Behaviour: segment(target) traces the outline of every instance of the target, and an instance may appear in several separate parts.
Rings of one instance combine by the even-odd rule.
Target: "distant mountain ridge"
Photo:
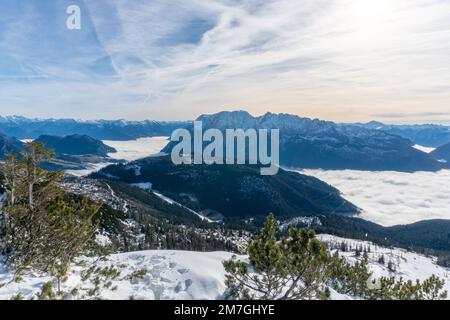
[[[5,157],[8,153],[12,152],[13,153],[18,153],[23,149],[24,145],[21,141],[13,137],[10,137],[0,133],[0,158]]]
[[[282,166],[297,168],[345,169],[366,170],[391,170],[408,172],[417,171],[437,171],[443,167],[440,163],[428,155],[412,147],[413,143],[409,140],[380,130],[366,128],[360,125],[346,124],[338,124],[333,122],[299,117],[295,115],[267,113],[263,116],[255,117],[244,111],[235,111],[233,112],[222,112],[210,115],[202,115],[197,120],[202,121],[204,130],[211,128],[216,128],[222,131],[230,128],[280,129],[280,162]],[[169,153],[175,144],[171,143],[162,150]],[[192,125],[186,127],[192,131]]]
[[[419,145],[427,147],[439,147],[450,142],[450,126],[431,124],[397,125],[386,124],[376,121],[372,121],[367,123],[359,123],[358,125],[366,128],[385,131],[386,133],[397,135],[408,139]]]
[[[56,154],[81,155],[93,155],[106,157],[109,153],[113,153],[118,151],[112,147],[106,145],[102,142],[98,140],[86,135],[82,135],[74,134],[75,135],[63,136],[65,137],[55,136],[43,135],[36,139],[35,142],[42,143],[45,147],[53,149]]]
[[[202,115],[197,119],[203,121],[204,128],[216,128],[224,130],[228,128],[261,128],[266,129],[277,128],[281,130],[280,150],[281,164],[287,167],[304,168],[372,170],[391,170],[408,172],[419,171],[436,171],[446,167],[432,156],[413,148],[414,144],[429,146],[440,145],[441,142],[450,142],[450,127],[435,125],[387,125],[374,121],[364,124],[342,124],[315,119],[303,118],[295,115],[267,113],[263,116],[255,117],[244,111],[222,112],[211,115]],[[30,119],[16,116],[0,117],[0,133],[20,139],[36,138],[42,135],[64,136],[76,134],[87,135],[100,140],[132,140],[143,137],[160,136],[169,136],[176,128],[192,128],[192,121],[171,122],[110,120],[82,121],[71,119]],[[170,143],[163,151],[169,153],[174,144]]]
[[[51,160],[42,163],[42,167],[49,170],[83,170],[96,163],[113,163],[120,162],[119,160],[111,159],[108,154],[116,152],[116,150],[100,141],[86,135],[71,135],[63,137],[55,136],[43,135],[33,141],[38,143],[43,144],[46,149],[52,149],[53,153]],[[26,149],[26,144],[15,138],[0,134],[0,159],[5,158],[6,155],[11,152],[18,155]]]
[[[100,140],[133,140],[144,137],[161,136],[168,136],[176,129],[188,125],[189,121],[170,122],[146,120],[142,121],[110,120],[103,120],[83,121],[71,119],[31,119],[19,116],[10,116],[0,117],[0,133],[20,139],[35,139],[42,135],[64,136],[76,134],[83,135],[87,135]]]

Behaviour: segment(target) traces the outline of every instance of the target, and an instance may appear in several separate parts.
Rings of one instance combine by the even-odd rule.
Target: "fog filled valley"
[[[358,206],[362,210],[358,217],[386,226],[409,224],[423,220],[440,219],[450,219],[450,191],[449,187],[450,175],[450,170],[442,170],[435,172],[423,172],[405,173],[389,171],[379,172],[344,170],[340,171],[330,170],[302,170],[301,173],[316,177],[338,188],[346,199]]]

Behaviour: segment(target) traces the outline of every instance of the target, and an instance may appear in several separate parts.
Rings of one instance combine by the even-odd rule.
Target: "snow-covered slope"
[[[154,250],[110,255],[106,259],[92,258],[82,258],[71,270],[67,278],[62,284],[62,290],[66,299],[112,299],[117,300],[140,299],[199,299],[223,299],[225,290],[225,271],[221,262],[231,258],[233,254],[225,252],[215,252],[207,253],[184,251],[163,250],[159,251]],[[381,247],[368,242],[341,238],[328,235],[318,235],[319,239],[328,244],[332,251],[340,248],[342,243],[346,243],[347,251],[339,253],[352,262],[362,257],[355,257],[355,249],[361,247],[369,252],[370,268],[376,278],[386,276],[415,280],[423,280],[434,274],[445,280],[445,289],[450,292],[450,269],[437,266],[435,257],[428,257],[401,249]],[[10,299],[20,293],[26,299],[37,298],[44,284],[54,278],[33,273],[26,274],[20,282],[10,282],[13,276],[0,264],[0,300]],[[339,294],[332,290],[332,299],[351,299],[351,297]],[[390,260],[395,271],[389,271],[388,264]],[[380,256],[384,256],[385,265],[379,263]],[[238,259],[245,260],[246,256],[237,256]],[[52,289],[56,291],[57,286],[54,282]]]
[[[232,253],[220,252],[207,253],[183,251],[162,251],[144,251],[110,255],[107,259],[82,258],[72,269],[66,281],[62,283],[62,289],[67,299],[112,299],[116,300],[141,299],[208,299],[220,299],[225,290],[224,280],[225,274],[221,261],[232,258]],[[12,276],[0,263],[0,300],[8,299],[20,293],[25,299],[37,298],[43,285],[54,278],[33,273],[26,274],[21,282],[10,282]],[[56,290],[56,283],[53,288]]]
[[[370,265],[370,269],[375,279],[383,276],[388,277],[396,277],[397,279],[401,277],[406,280],[410,280],[414,281],[418,278],[421,282],[434,274],[445,281],[444,289],[450,291],[450,269],[442,267],[436,264],[436,257],[428,256],[407,251],[403,249],[382,247],[370,242],[364,241],[341,238],[330,235],[318,235],[319,239],[327,244],[332,248],[335,246],[340,247],[340,244],[346,243],[348,249],[346,252],[338,251],[343,256],[350,262],[355,262],[362,257],[355,257],[355,249],[359,247],[368,250],[368,254]],[[380,256],[384,256],[385,262],[383,266],[379,261]],[[390,271],[388,266],[390,260],[394,271]]]

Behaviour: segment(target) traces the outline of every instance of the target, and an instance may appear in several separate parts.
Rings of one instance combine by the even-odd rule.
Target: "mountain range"
[[[142,137],[159,136],[169,136],[174,129],[189,125],[192,121],[155,121],[149,120],[137,121],[115,120],[100,120],[84,121],[72,119],[32,119],[20,116],[0,116],[0,132],[9,136],[13,136],[19,139],[35,139],[39,136],[45,134],[49,135],[64,136],[74,134],[85,134],[97,139],[104,140],[131,140]],[[405,138],[412,141],[413,143],[427,147],[439,147],[450,142],[450,126],[434,124],[418,124],[408,125],[386,124],[376,121],[372,121],[365,123],[343,124],[343,126],[352,125],[374,130],[378,130]],[[265,116],[266,120],[275,121],[274,117],[278,116],[279,121],[288,121],[283,124],[292,127],[296,127],[310,123],[327,123],[331,124],[333,122],[308,119],[286,114],[275,115],[268,112]],[[248,116],[243,113],[240,115],[241,120],[250,121]],[[200,118],[210,117],[205,115]]]
[[[410,140],[416,144],[427,147],[439,147],[450,142],[450,126],[431,124],[398,125],[390,125],[375,121],[373,121],[363,124],[356,124],[366,128],[384,131],[384,132],[400,136]]]
[[[360,125],[346,124],[338,124],[333,122],[299,117],[294,115],[268,113],[259,117],[255,117],[244,111],[236,111],[234,112],[221,112],[216,114],[200,116],[197,120],[202,121],[204,130],[214,128],[224,131],[229,128],[239,128],[245,130],[250,128],[261,129],[280,129],[280,164],[285,167],[304,168],[372,170],[389,170],[409,172],[416,171],[436,171],[442,168],[442,164],[427,154],[414,148],[414,143],[408,139],[376,129],[371,129]],[[175,144],[171,143],[162,150],[169,153]],[[194,127],[190,124],[186,127],[192,132]]]
[[[303,118],[295,115],[267,113],[263,116],[255,117],[244,111],[234,111],[200,116],[197,120],[203,121],[203,129],[216,128],[223,130],[230,128],[280,129],[280,161],[282,166],[296,168],[346,169],[365,170],[391,170],[408,172],[419,171],[436,171],[449,166],[440,160],[446,160],[436,152],[430,155],[413,148],[414,144],[426,146],[440,146],[450,142],[450,127],[438,125],[388,125],[374,121],[367,123],[343,124],[315,119]],[[0,150],[8,150],[17,146],[17,139],[5,137],[15,137],[19,139],[36,139],[42,135],[53,136],[82,135],[103,140],[133,140],[141,137],[168,136],[177,128],[187,128],[192,130],[192,121],[170,122],[110,120],[82,121],[71,119],[32,119],[16,116],[0,117],[0,131],[3,135]],[[170,152],[174,143],[170,143],[161,151]]]
[[[33,119],[17,116],[0,117],[0,133],[20,139],[35,139],[42,135],[66,136],[75,134],[86,135],[99,140],[132,140],[143,137],[162,136],[169,136],[173,130],[188,124],[190,122],[162,122],[146,120],[142,121],[108,120],[82,121],[71,119]]]

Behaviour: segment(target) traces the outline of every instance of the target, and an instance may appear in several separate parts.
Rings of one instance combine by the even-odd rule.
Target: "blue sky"
[[[49,0],[2,0],[0,4],[0,115],[17,114],[32,117],[71,117],[85,119],[105,118],[148,119],[190,119],[202,114],[224,110],[245,109],[255,114],[267,112],[284,112],[339,121],[366,121],[374,119],[386,122],[448,122],[450,111],[450,0],[280,0],[274,1],[240,0]],[[81,8],[81,30],[67,30],[66,25],[66,7],[74,4]]]

